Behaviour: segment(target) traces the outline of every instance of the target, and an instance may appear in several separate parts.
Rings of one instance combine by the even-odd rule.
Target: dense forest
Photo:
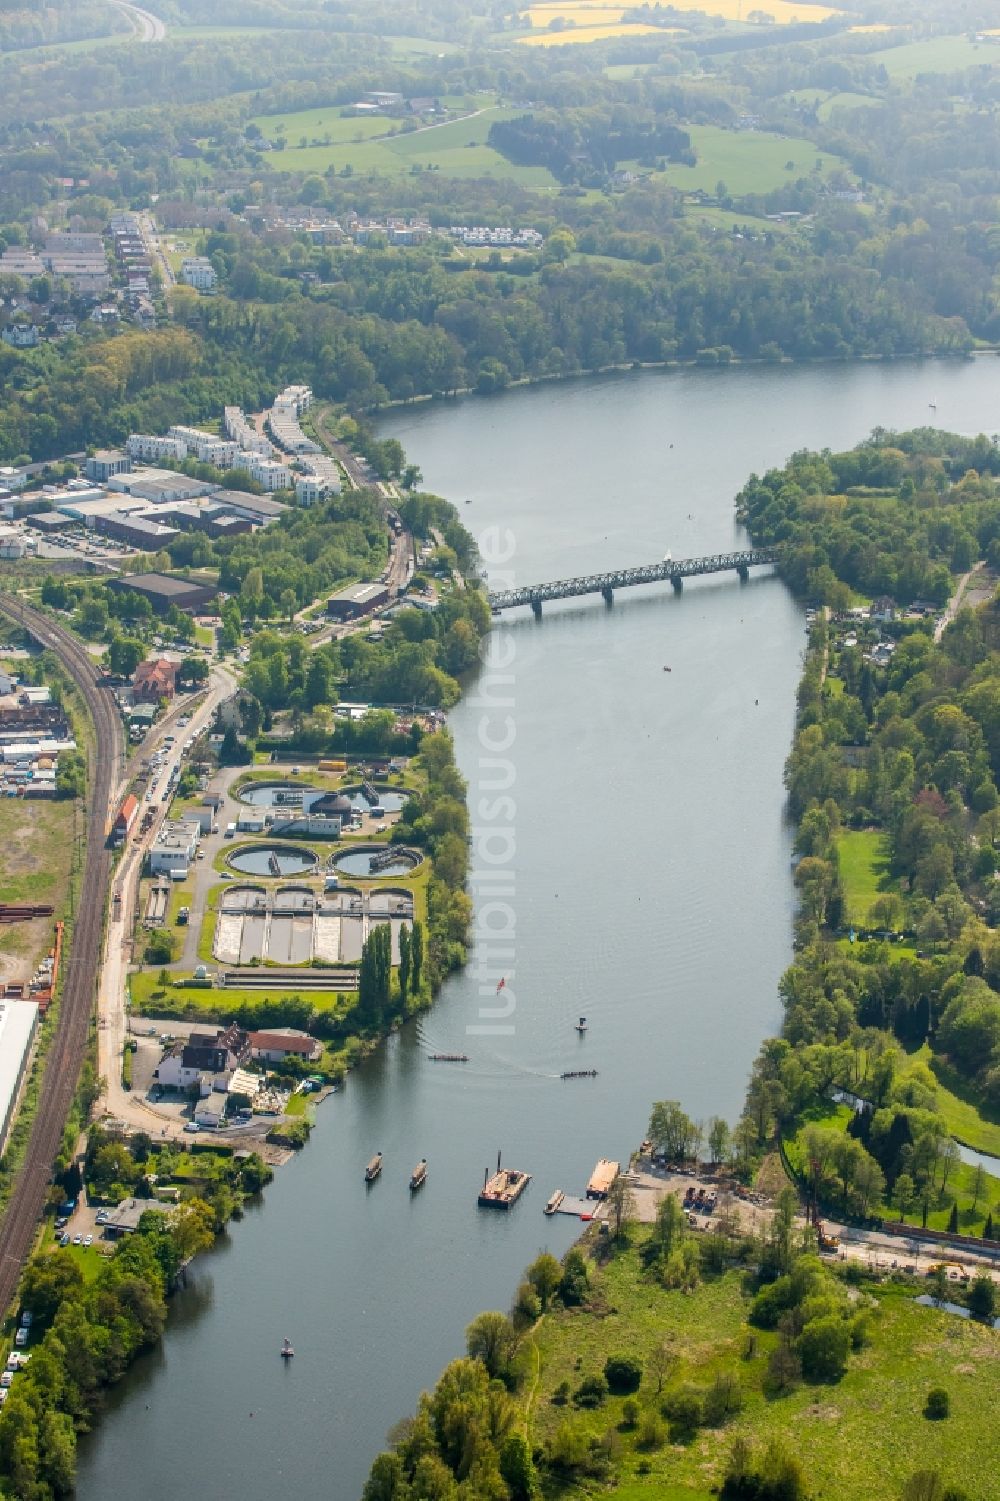
[[[994,1120],[1000,1113],[1000,811],[1000,604],[963,609],[935,641],[932,619],[951,591],[949,579],[981,558],[997,568],[999,456],[995,443],[929,432],[882,433],[848,454],[797,454],[783,469],[750,481],[740,496],[741,514],[755,539],[777,545],[788,582],[832,618],[817,615],[799,696],[798,726],[786,773],[790,809],[797,821],[795,881],[800,897],[796,958],[780,984],[785,1013],[782,1037],[764,1045],[751,1082],[744,1128],[761,1148],[777,1129],[801,1156],[803,1174],[815,1194],[854,1214],[920,1212],[924,1222],[993,1237],[996,1182],[959,1164],[949,1122],[959,1098]],[[856,836],[872,840],[881,876],[868,911],[849,913],[851,879],[841,866]],[[866,1103],[854,1115],[831,1104],[834,1088],[846,1089]],[[855,600],[892,595],[877,622]],[[854,943],[856,924],[871,940]]]

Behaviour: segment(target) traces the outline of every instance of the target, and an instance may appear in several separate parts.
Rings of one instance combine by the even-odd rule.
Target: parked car
[[[69,1245],[71,1241],[71,1238],[68,1232],[64,1232],[59,1241],[60,1247],[65,1247]]]
[[[94,1237],[93,1238],[93,1234],[88,1233],[84,1238],[82,1243],[84,1247],[88,1247],[92,1246]]]
[[[0,1376],[0,1387],[8,1388],[12,1385],[13,1377],[13,1372],[5,1370]]]

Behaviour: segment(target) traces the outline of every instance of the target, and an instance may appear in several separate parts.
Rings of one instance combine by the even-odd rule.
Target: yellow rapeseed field
[[[698,11],[733,21],[747,21],[756,11],[770,16],[776,24],[789,24],[793,22],[820,22],[841,13],[834,7],[805,0],[670,0],[675,11]],[[563,4],[547,3],[542,4],[530,7],[528,12],[534,26],[547,26],[556,16],[576,21],[578,26],[609,24],[607,0],[600,0],[595,6],[583,0],[568,0]],[[640,6],[645,0],[622,0],[621,5],[613,8],[615,15]],[[545,20],[535,19],[538,13],[544,14]]]
[[[574,43],[578,44],[618,37],[658,33],[665,36],[672,34],[669,30],[644,23],[631,24],[619,21],[602,25],[576,25],[565,30],[551,31],[538,31],[533,34],[520,36],[518,40],[522,45],[547,46]]]

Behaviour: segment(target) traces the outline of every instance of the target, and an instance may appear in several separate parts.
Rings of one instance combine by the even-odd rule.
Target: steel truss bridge
[[[507,590],[489,592],[488,599],[493,614],[521,606],[530,606],[536,616],[540,618],[544,602],[599,593],[610,605],[615,591],[630,586],[669,581],[676,592],[682,591],[683,579],[734,570],[742,580],[748,579],[750,567],[769,565],[776,563],[776,554],[770,549],[753,549],[689,559],[666,559],[656,563]]]

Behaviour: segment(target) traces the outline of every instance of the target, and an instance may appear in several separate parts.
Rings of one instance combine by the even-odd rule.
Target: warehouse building
[[[0,1001],[0,1154],[5,1150],[20,1091],[27,1068],[38,1019],[38,1005],[27,1001]]]
[[[266,525],[284,515],[288,508],[283,504],[263,496],[259,496],[237,492],[227,493],[225,499],[216,497],[218,503],[224,506],[229,513],[247,520],[256,525]]]
[[[345,621],[356,619],[387,603],[389,598],[389,592],[385,583],[374,582],[354,584],[340,591],[328,600],[327,613],[332,620]]]
[[[179,536],[177,529],[163,525],[144,516],[130,516],[119,510],[94,517],[93,527],[96,532],[139,550],[150,552],[158,551]]]
[[[174,576],[156,573],[146,573],[109,579],[107,587],[111,592],[122,593],[135,592],[148,599],[156,612],[163,613],[173,605],[179,609],[192,614],[202,611],[215,599],[217,592],[215,587]]]

